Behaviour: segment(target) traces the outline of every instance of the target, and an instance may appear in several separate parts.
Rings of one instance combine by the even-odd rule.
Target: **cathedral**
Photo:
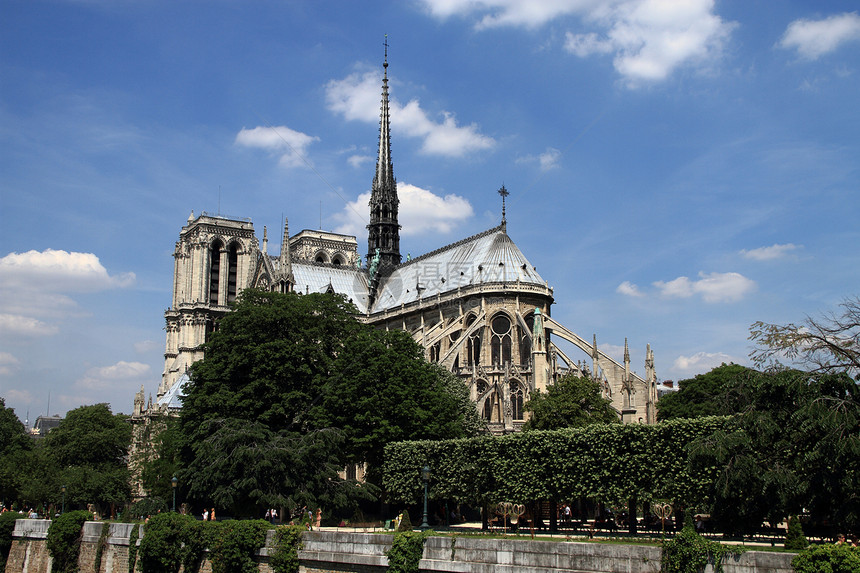
[[[624,423],[654,423],[656,419],[657,386],[652,350],[647,347],[644,379],[632,372],[626,339],[622,364],[600,350],[595,336],[588,341],[550,317],[555,294],[507,233],[504,204],[507,189],[499,189],[503,205],[500,225],[404,262],[400,249],[399,201],[391,154],[387,52],[383,67],[378,154],[372,182],[367,252],[363,261],[355,237],[329,232],[305,230],[291,236],[285,223],[278,254],[270,254],[267,229],[259,242],[252,221],[204,213],[189,216],[176,244],[172,302],[166,313],[165,367],[155,402],[144,403],[143,387],[135,398],[133,421],[181,409],[181,392],[189,365],[203,357],[203,343],[245,287],[296,293],[327,292],[343,295],[357,308],[357,319],[381,328],[406,330],[424,349],[426,360],[439,363],[461,378],[490,432],[498,435],[517,431],[528,418],[522,407],[532,392],[542,390],[570,372],[595,378]],[[555,344],[562,339],[584,354],[578,362]]]

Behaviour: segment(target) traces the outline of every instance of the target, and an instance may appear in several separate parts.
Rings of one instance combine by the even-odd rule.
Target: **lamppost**
[[[421,473],[424,484],[424,506],[423,519],[419,529],[425,530],[429,528],[428,519],[428,487],[431,471],[429,465],[425,465],[422,469]]]
[[[65,513],[65,501],[66,487],[64,484],[61,488],[62,494],[62,509],[61,513]]]
[[[175,475],[171,481],[173,492],[173,511],[175,514],[176,510],[176,488],[178,483],[178,479]]]

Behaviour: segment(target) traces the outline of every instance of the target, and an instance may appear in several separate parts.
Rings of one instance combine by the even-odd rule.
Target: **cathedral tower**
[[[378,249],[380,254],[379,267],[392,267],[401,263],[399,232],[398,214],[399,202],[391,155],[390,124],[387,67],[387,39],[385,45],[384,72],[382,94],[378,155],[369,204],[370,208],[370,222],[367,226],[368,232],[368,246],[367,261],[369,266]]]

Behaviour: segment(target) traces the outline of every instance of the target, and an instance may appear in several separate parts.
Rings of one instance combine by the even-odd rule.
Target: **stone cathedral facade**
[[[595,335],[588,341],[550,317],[555,294],[507,233],[504,211],[505,188],[498,190],[504,199],[500,225],[405,262],[400,255],[399,203],[391,153],[387,53],[383,76],[377,163],[372,182],[367,253],[363,261],[355,237],[327,232],[305,230],[291,236],[285,223],[278,253],[270,254],[267,229],[260,243],[251,220],[191,213],[176,242],[172,302],[165,314],[166,328],[165,366],[155,402],[144,403],[144,389],[136,395],[133,421],[177,410],[188,366],[203,357],[202,346],[217,322],[244,288],[254,287],[281,292],[330,292],[342,294],[357,307],[357,318],[380,328],[406,330],[423,346],[427,360],[440,363],[461,377],[490,431],[499,434],[517,431],[527,419],[522,407],[533,391],[542,390],[570,371],[596,378],[623,422],[653,423],[656,419],[657,384],[651,347],[646,348],[645,377],[632,373],[626,339],[623,362],[619,363],[599,349]],[[578,361],[555,343],[565,340],[581,355]]]

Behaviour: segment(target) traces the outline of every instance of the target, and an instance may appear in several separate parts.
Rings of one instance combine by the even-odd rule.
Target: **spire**
[[[267,236],[267,228],[264,224],[263,235],[263,239],[262,246],[261,250],[264,255],[267,254],[268,239]]]
[[[506,230],[506,220],[505,203],[505,199],[509,194],[503,183],[501,188],[497,191],[502,198],[502,216],[501,225],[503,230]]]
[[[388,44],[386,35],[385,44],[384,73],[382,87],[378,155],[369,204],[370,208],[370,222],[367,227],[368,231],[368,250],[367,259],[369,264],[378,249],[381,255],[382,266],[393,266],[402,262],[399,247],[399,232],[398,215],[399,203],[391,156],[391,145],[388,82],[387,71],[388,66],[387,55]]]
[[[277,271],[277,288],[278,292],[286,293],[291,291],[291,286],[294,282],[291,265],[291,261],[289,249],[289,240],[288,219],[284,218],[284,229],[280,255],[279,256],[279,267]]]

